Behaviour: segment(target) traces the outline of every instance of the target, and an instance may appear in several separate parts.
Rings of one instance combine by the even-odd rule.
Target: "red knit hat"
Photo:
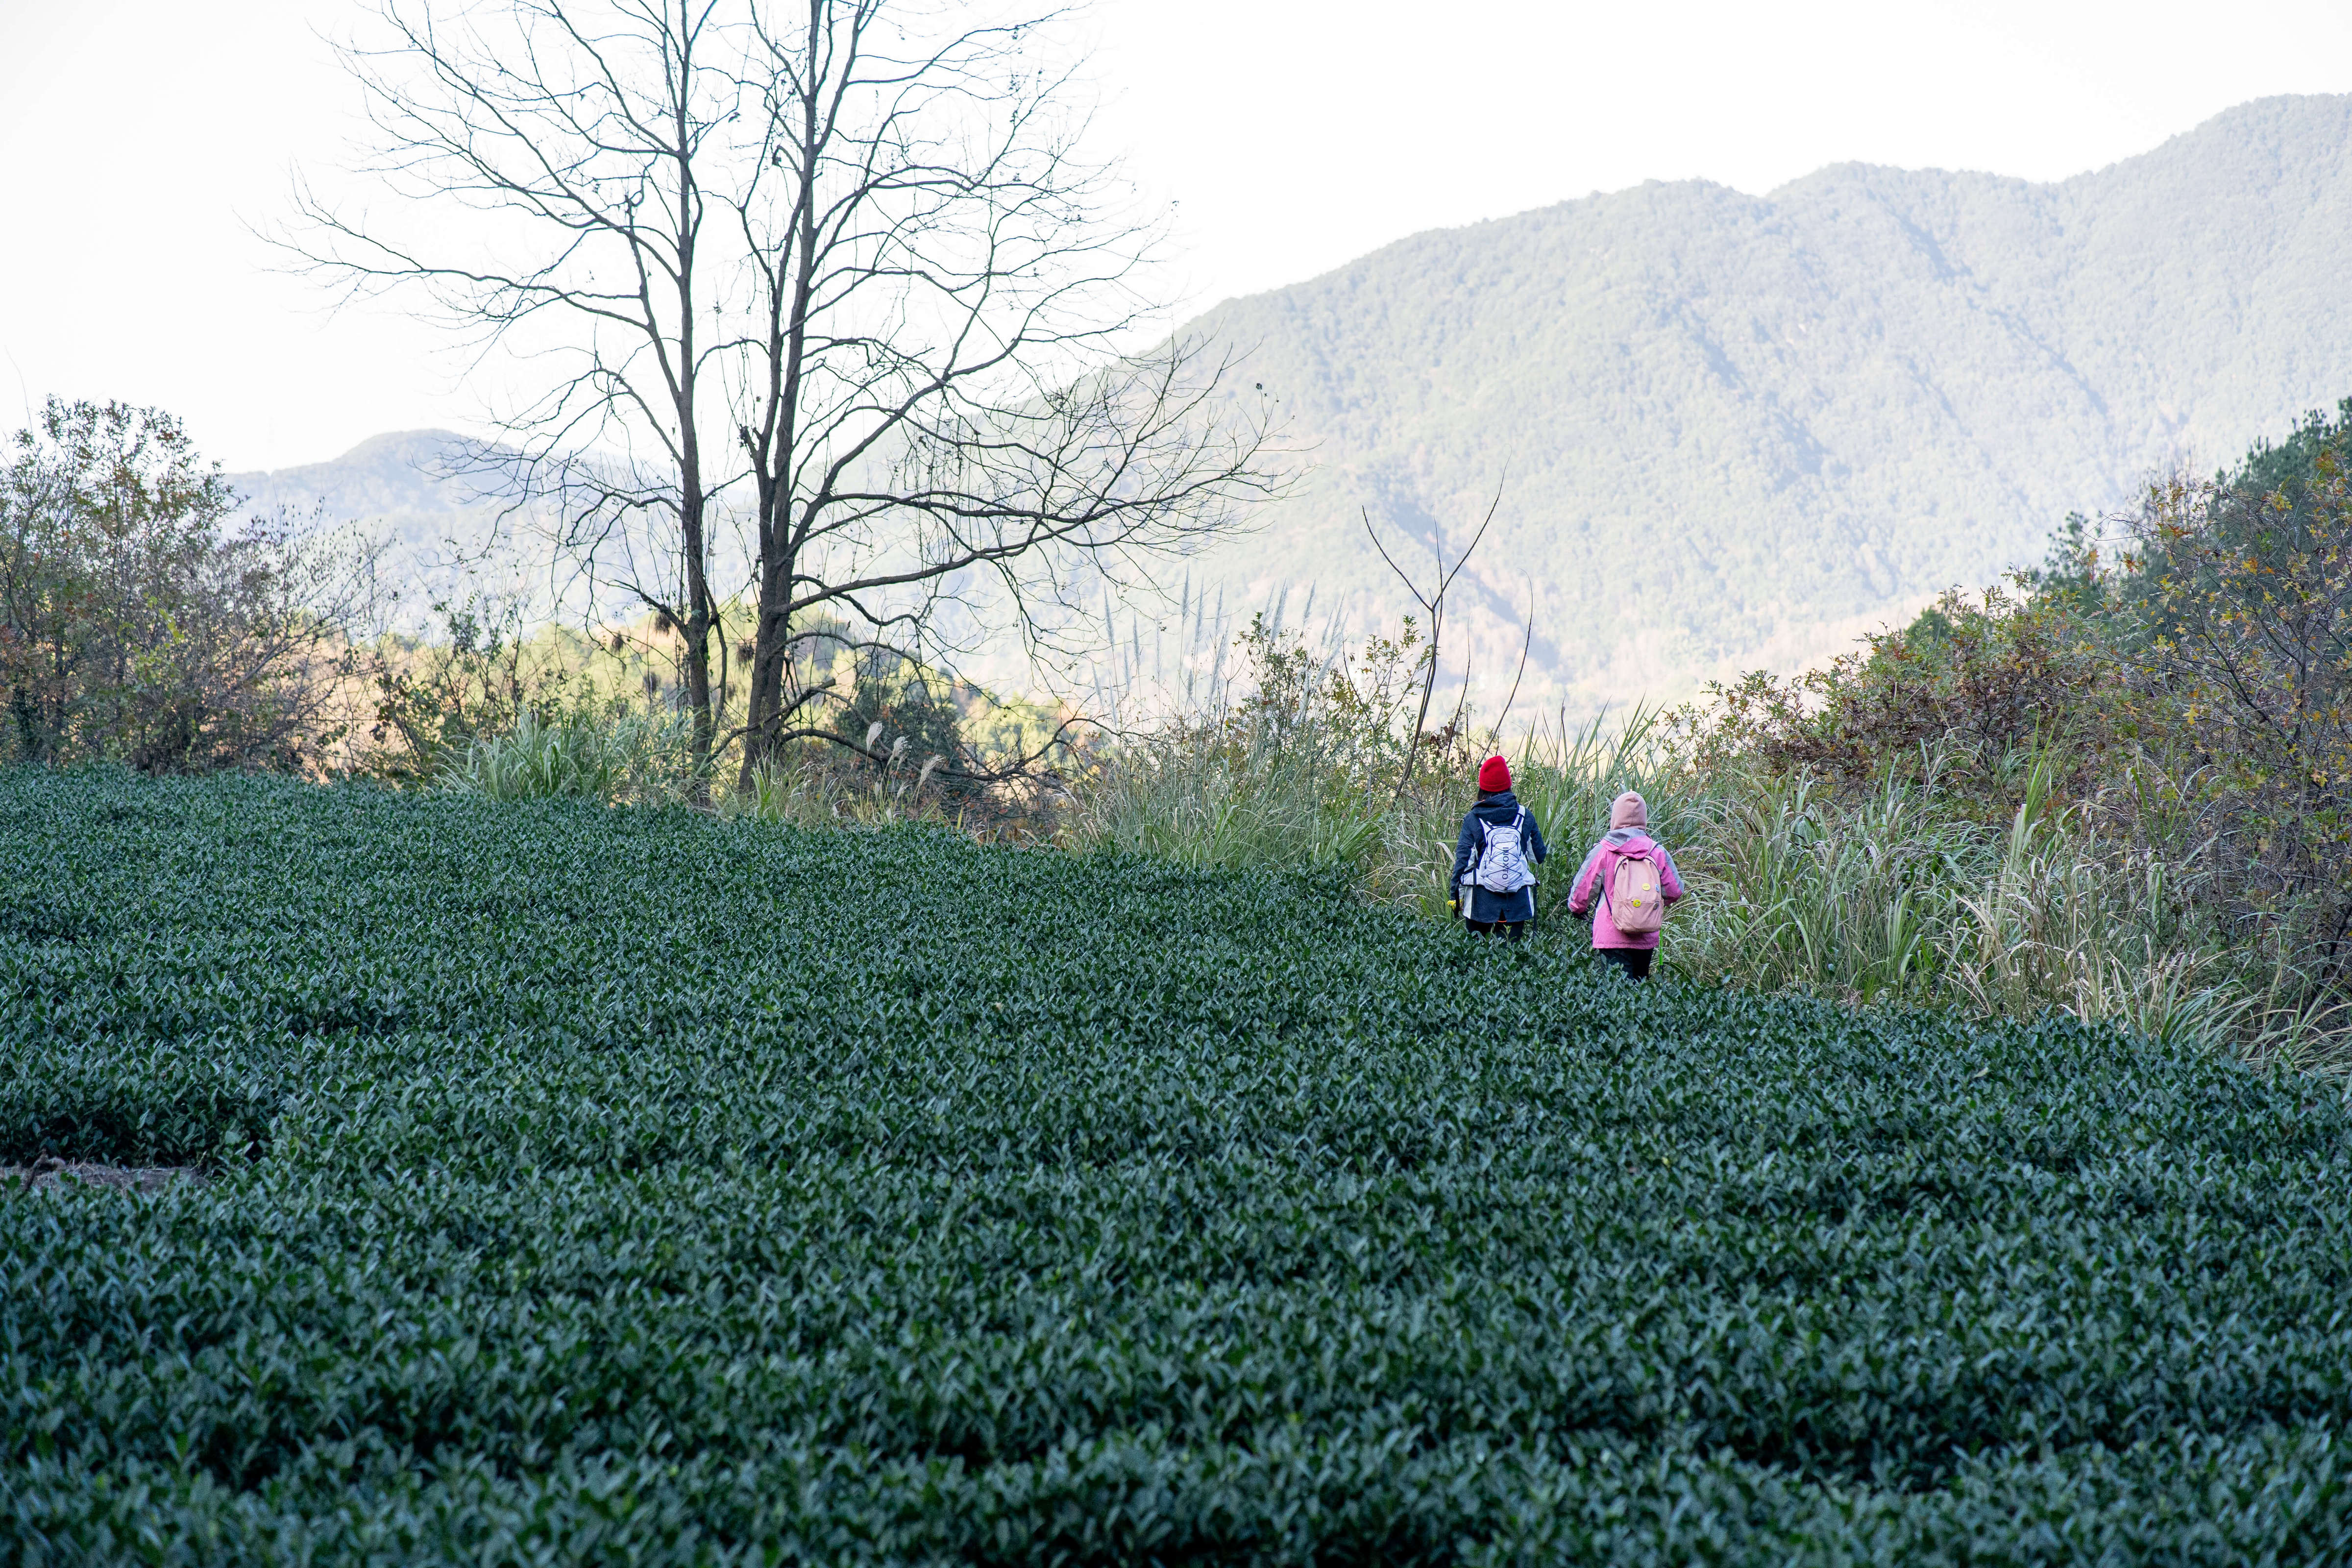
[[[1483,793],[1497,793],[1508,791],[1512,788],[1511,774],[1506,760],[1500,754],[1489,756],[1482,764],[1477,774],[1478,788]]]

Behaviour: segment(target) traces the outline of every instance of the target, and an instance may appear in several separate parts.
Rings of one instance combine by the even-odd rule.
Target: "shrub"
[[[2315,414],[2283,445],[2258,447],[2237,470],[2201,483],[2179,475],[2152,486],[2139,513],[2126,521],[2130,551],[2115,591],[2137,640],[2137,708],[2150,729],[2162,728],[2189,755],[2178,795],[2195,810],[2198,831],[2214,843],[2212,884],[2245,927],[2273,926],[2304,959],[2305,1000],[2318,1006],[2352,979],[2352,398],[2332,422]]]
[[[1811,773],[1843,790],[1867,793],[1889,778],[1922,784],[1932,772],[1939,799],[1987,823],[2000,823],[2020,805],[2031,758],[2048,767],[2063,798],[2095,795],[2131,750],[2126,668],[2110,623],[2076,596],[2036,590],[2029,578],[1975,596],[1949,592],[1902,630],[1868,635],[1864,648],[1791,679],[1755,671],[1734,683],[1715,686],[1708,708],[1686,710],[1680,721],[1702,767],[1749,760],[1776,773]]]
[[[581,674],[571,639],[544,626],[534,635],[526,625],[521,604],[510,598],[478,593],[432,606],[441,624],[437,637],[383,637],[365,656],[373,720],[358,766],[371,775],[397,784],[431,783],[462,763],[476,744],[503,737],[528,718],[566,714],[575,728],[597,709],[618,718],[629,712],[625,694],[597,702]]]
[[[872,788],[904,783],[910,774],[932,782],[950,806],[968,804],[982,792],[972,776],[982,761],[966,740],[952,681],[885,649],[862,653],[855,662],[856,675],[847,698],[834,710],[831,731],[857,750],[802,751],[796,759],[803,772],[813,764],[844,770]],[[877,772],[900,776],[879,782],[871,776]]]
[[[344,670],[344,634],[359,608],[360,574],[330,539],[280,518],[233,521],[236,499],[215,466],[200,459],[178,422],[160,410],[49,399],[37,426],[18,432],[0,485],[0,682],[8,692],[5,745],[17,759],[53,763],[110,758],[149,772],[197,771],[226,766],[312,766],[334,736],[327,721],[330,691]]]

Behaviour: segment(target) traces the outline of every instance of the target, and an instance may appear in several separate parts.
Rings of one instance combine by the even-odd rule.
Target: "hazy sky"
[[[1102,152],[1120,153],[1156,200],[1173,201],[1182,253],[1170,280],[1188,309],[1307,277],[1414,231],[1518,211],[1650,178],[1707,177],[1758,194],[1828,163],[1852,159],[2059,178],[2145,150],[2234,103],[2270,93],[2352,90],[2352,0],[1991,0],[1778,4],[1468,0],[1446,7],[1367,0],[1103,0],[1094,14]],[[291,163],[333,164],[352,127],[352,98],[316,34],[348,26],[350,5],[317,0],[0,0],[0,426],[47,393],[157,403],[182,414],[203,447],[237,469],[322,459],[382,429],[468,424],[478,404],[433,333],[381,310],[326,315],[306,284],[274,273],[247,226],[280,216]]]

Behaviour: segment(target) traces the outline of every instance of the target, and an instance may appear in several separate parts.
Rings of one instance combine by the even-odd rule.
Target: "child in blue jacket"
[[[1536,819],[1516,799],[1506,758],[1496,754],[1485,760],[1478,773],[1479,801],[1464,818],[1449,884],[1454,906],[1474,933],[1504,933],[1517,942],[1535,913],[1535,866],[1547,858],[1548,849]]]

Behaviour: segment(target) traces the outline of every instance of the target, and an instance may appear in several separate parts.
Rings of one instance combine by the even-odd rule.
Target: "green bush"
[[[0,725],[0,760],[55,763],[114,760],[156,773],[243,766],[316,769],[340,733],[331,699],[350,657],[344,637],[362,611],[365,559],[342,551],[334,538],[283,517],[236,519],[237,500],[215,464],[202,460],[177,421],[158,409],[49,399],[37,422],[7,441],[0,468],[0,684],[7,711]]]
[[[155,1193],[0,1194],[0,1557],[14,1562],[454,1562],[2321,1563],[2351,1556],[2352,1110],[2339,1089],[2058,1016],[2021,1026],[1664,983],[1635,989],[1559,948],[1476,946],[1398,909],[1334,900],[1286,876],[981,847],[940,830],[818,831],[556,799],[496,804],[447,793],[16,772],[0,778],[0,1157],[194,1162],[209,1178]]]
[[[2294,981],[2281,985],[2288,1010],[2305,1018],[2352,1007],[2352,397],[2332,421],[2315,413],[2284,443],[2257,447],[2240,467],[2203,482],[2180,475],[2151,487],[2139,514],[2127,520],[2122,568],[2098,583],[2111,603],[2107,616],[2129,641],[2138,718],[2176,756],[2173,794],[2194,835],[2217,846],[2205,889],[2242,944],[2264,950]]]

